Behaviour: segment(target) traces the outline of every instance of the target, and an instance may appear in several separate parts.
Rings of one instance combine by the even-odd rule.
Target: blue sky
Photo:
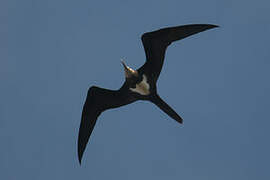
[[[269,179],[270,144],[269,144],[270,70],[269,1],[263,0],[257,1],[245,0],[233,1],[229,0],[217,1],[212,0],[198,1],[193,0],[141,1],[129,1],[117,0],[113,1],[93,0],[89,1],[53,0],[33,1],[6,0],[0,2],[0,82],[0,139],[1,143],[0,154],[0,179],[14,180],[21,179],[94,179],[98,180],[109,179],[154,179],[219,180],[235,179],[239,180],[256,179],[264,180]],[[88,87],[94,85],[111,89],[118,89],[124,81],[124,73],[119,59],[124,58],[126,63],[133,68],[138,68],[144,63],[145,57],[140,38],[142,33],[166,27],[194,23],[210,23],[220,25],[220,28],[207,31],[193,36],[173,44],[168,48],[165,63],[158,82],[158,91],[161,97],[177,111],[184,118],[184,126],[179,125],[151,103],[142,101],[103,113],[99,118],[85,153],[82,166],[79,166],[76,151],[81,112]]]

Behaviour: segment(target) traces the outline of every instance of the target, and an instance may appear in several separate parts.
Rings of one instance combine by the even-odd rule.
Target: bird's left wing
[[[165,54],[167,48],[172,42],[183,39],[187,37],[203,31],[217,27],[219,27],[217,25],[207,24],[189,24],[191,25],[187,25],[172,27],[164,28],[156,31],[144,33],[141,38],[144,48],[146,56],[146,62],[139,70],[146,71],[144,70],[150,71],[148,70],[152,71],[147,73],[152,75],[152,76],[155,82],[158,78],[161,71],[164,60]]]
[[[119,107],[128,104],[132,102],[132,101],[127,98],[125,98],[121,92],[119,90],[117,91],[105,89],[92,86],[88,91],[87,97],[84,105],[83,108],[80,127],[79,131],[78,142],[78,155],[79,161],[81,164],[81,160],[87,144],[91,134],[94,128],[97,119],[100,114],[107,109]]]

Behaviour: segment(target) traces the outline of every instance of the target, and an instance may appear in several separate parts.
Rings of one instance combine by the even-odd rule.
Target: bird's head
[[[135,79],[138,78],[138,72],[135,70],[134,70],[126,65],[124,62],[125,61],[121,61],[123,65],[125,73],[125,76],[127,80]]]

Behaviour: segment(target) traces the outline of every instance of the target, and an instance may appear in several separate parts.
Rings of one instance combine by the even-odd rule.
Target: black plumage
[[[105,110],[118,107],[129,104],[138,100],[148,100],[155,104],[162,110],[179,123],[183,122],[182,118],[165,102],[158,95],[156,88],[156,83],[162,68],[167,47],[173,42],[203,31],[219,26],[208,24],[194,24],[192,25],[188,25],[166,28],[143,34],[141,38],[142,40],[146,56],[146,61],[144,65],[135,71],[123,63],[123,65],[125,70],[126,80],[119,90],[110,90],[97,87],[94,86],[89,88],[86,100],[83,108],[78,140],[78,155],[80,164],[85,149],[98,117]]]

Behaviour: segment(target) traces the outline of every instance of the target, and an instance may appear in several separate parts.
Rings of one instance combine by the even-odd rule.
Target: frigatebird
[[[112,90],[101,88],[94,86],[90,87],[88,91],[85,103],[83,107],[78,139],[78,157],[80,163],[88,141],[96,123],[98,116],[107,109],[115,108],[129,104],[139,100],[148,100],[156,105],[168,115],[179,123],[183,122],[182,118],[165,102],[160,97],[157,92],[156,84],[162,68],[167,47],[173,42],[206,30],[218,27],[217,25],[207,24],[192,24],[180,26],[171,27],[160,29],[156,31],[144,33],[141,37],[146,56],[146,63],[138,69],[134,70],[126,65],[122,60],[125,74],[125,82],[119,90]]]

